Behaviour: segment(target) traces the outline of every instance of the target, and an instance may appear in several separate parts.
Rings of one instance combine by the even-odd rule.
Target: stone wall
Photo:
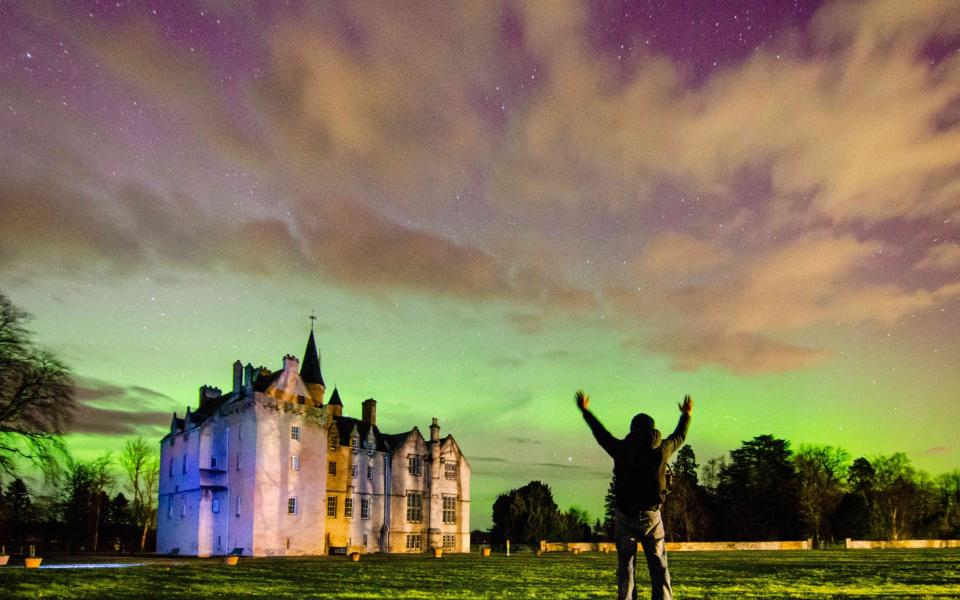
[[[960,548],[960,540],[888,540],[884,541],[854,540],[847,538],[844,545],[848,549],[915,549],[938,548]]]

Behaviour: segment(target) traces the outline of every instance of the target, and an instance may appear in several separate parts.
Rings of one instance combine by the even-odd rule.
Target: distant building
[[[233,390],[226,394],[214,387],[200,386],[198,407],[181,418],[174,413],[169,433],[162,439],[157,536],[157,553],[206,556],[236,553],[248,556],[314,555],[349,551],[415,553],[439,546],[449,553],[470,551],[470,467],[453,436],[440,437],[439,423],[434,417],[426,439],[416,427],[402,434],[383,434],[376,425],[376,400],[364,400],[360,419],[344,416],[340,393],[334,388],[328,403],[324,404],[325,387],[314,337],[311,330],[302,366],[295,356],[285,355],[282,368],[276,371],[233,363]]]

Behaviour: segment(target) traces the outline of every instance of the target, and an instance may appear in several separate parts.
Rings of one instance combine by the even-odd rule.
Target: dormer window
[[[329,445],[329,450],[334,452],[339,449],[339,435],[335,427],[329,433],[328,439]]]
[[[352,451],[355,455],[358,451],[359,447],[359,437],[355,436],[352,436],[350,442]]]
[[[408,473],[414,476],[420,476],[422,472],[422,460],[420,456],[412,455],[408,457]]]

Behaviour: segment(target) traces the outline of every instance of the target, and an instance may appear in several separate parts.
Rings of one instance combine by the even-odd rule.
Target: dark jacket
[[[583,415],[594,436],[603,449],[613,458],[615,483],[614,490],[616,507],[623,512],[632,514],[640,510],[653,509],[664,502],[666,491],[666,467],[669,457],[683,445],[691,417],[683,412],[674,432],[662,441],[660,431],[653,428],[653,420],[645,415],[646,419],[634,419],[642,422],[642,426],[632,429],[624,439],[618,439],[612,436],[589,410],[583,410]]]

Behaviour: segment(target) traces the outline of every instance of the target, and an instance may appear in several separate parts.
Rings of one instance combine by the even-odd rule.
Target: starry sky
[[[79,410],[67,443],[81,457],[118,449],[133,434],[159,441],[173,413],[195,405],[201,383],[228,388],[234,359],[280,369],[283,354],[302,355],[314,310],[325,380],[343,395],[346,414],[359,415],[361,400],[375,396],[382,430],[426,429],[432,416],[457,438],[473,467],[473,527],[487,527],[495,494],[538,478],[552,485],[558,502],[599,514],[611,467],[573,407],[573,391],[587,389],[598,417],[618,436],[641,409],[671,431],[685,392],[698,402],[688,440],[703,463],[760,433],[846,448],[855,456],[901,451],[934,475],[960,466],[956,429],[960,405],[960,3],[892,0],[853,2],[726,1],[240,2],[0,2],[0,290],[34,315],[36,338],[66,360],[77,375]]]

